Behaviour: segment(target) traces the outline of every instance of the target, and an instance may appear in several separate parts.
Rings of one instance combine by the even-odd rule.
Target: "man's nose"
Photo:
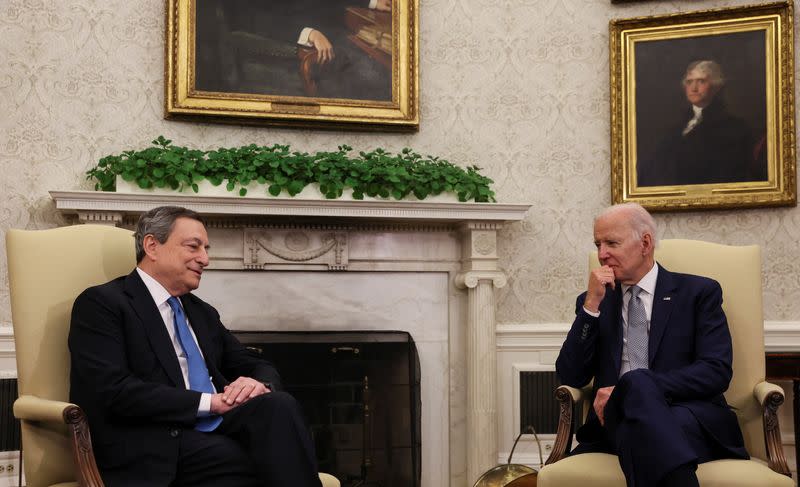
[[[206,249],[203,249],[197,259],[198,262],[204,267],[208,266],[209,262],[209,257],[208,253]]]

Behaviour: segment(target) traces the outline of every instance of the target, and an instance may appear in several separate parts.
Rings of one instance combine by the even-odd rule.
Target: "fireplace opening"
[[[409,333],[397,331],[290,332],[252,331],[235,331],[234,335],[246,346],[274,364],[280,373],[285,390],[293,395],[301,404],[313,433],[320,470],[333,474],[341,481],[343,487],[419,487],[421,483],[421,424],[420,363],[415,344]]]

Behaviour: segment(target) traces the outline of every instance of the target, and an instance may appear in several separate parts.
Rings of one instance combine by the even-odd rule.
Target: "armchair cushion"
[[[547,466],[539,472],[537,486],[542,487],[583,487],[587,485],[594,487],[618,487],[626,484],[617,456],[600,453],[588,453],[569,457]],[[697,472],[698,480],[703,487],[756,487],[763,486],[776,487],[781,486],[790,487],[794,485],[792,479],[773,471],[764,464],[755,460],[717,460],[699,465]]]

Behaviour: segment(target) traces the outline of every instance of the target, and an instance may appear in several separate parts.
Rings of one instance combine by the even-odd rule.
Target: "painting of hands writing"
[[[758,6],[612,21],[612,191],[615,202],[636,201],[652,210],[723,208],[795,204],[796,199],[792,51],[792,17],[790,4],[783,2]]]
[[[415,130],[418,126],[417,0],[169,0],[167,19],[167,88],[166,112],[168,118],[205,116],[225,120],[285,125],[377,129]]]

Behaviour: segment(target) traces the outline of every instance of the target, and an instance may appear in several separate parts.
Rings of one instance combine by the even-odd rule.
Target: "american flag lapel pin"
[[[669,296],[665,296],[664,298],[663,296],[663,301],[670,301],[671,299],[671,297]]]

